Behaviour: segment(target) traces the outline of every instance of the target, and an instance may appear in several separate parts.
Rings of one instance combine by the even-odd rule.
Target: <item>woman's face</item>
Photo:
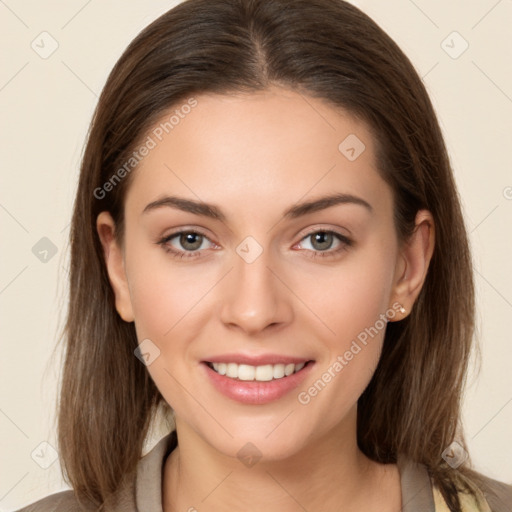
[[[118,310],[125,320],[134,320],[138,339],[152,378],[175,412],[178,429],[189,431],[227,455],[235,456],[249,441],[268,459],[284,458],[333,431],[347,431],[354,427],[357,400],[371,379],[379,359],[386,325],[383,318],[402,319],[397,306],[399,280],[405,268],[394,229],[392,191],[378,174],[372,137],[366,126],[349,115],[340,114],[321,101],[286,90],[273,88],[263,93],[234,96],[201,95],[195,98],[198,104],[166,133],[158,124],[149,135],[155,143],[136,169],[126,197],[124,245],[117,277],[113,279]],[[218,373],[206,363],[219,362]],[[321,201],[336,196],[345,200]],[[282,377],[283,372],[296,371],[293,375]]]

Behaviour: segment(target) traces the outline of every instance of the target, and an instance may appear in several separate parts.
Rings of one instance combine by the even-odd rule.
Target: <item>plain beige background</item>
[[[82,148],[91,116],[106,77],[125,47],[141,29],[178,2],[160,0],[123,2],[90,0],[46,1],[0,0],[0,35],[3,57],[0,72],[0,104],[2,109],[0,215],[3,245],[0,270],[0,301],[2,350],[0,378],[0,510],[12,510],[66,487],[61,478],[55,448],[54,413],[59,364],[52,351],[65,315],[68,227]],[[478,302],[478,322],[483,362],[479,379],[470,378],[464,404],[464,425],[475,467],[490,476],[512,484],[512,452],[510,440],[512,429],[512,340],[509,327],[512,314],[511,240],[512,210],[512,89],[511,0],[452,1],[400,0],[363,0],[355,2],[392,36],[411,59],[425,83],[437,111],[448,146],[462,200],[474,255]],[[162,433],[154,431],[154,440]]]

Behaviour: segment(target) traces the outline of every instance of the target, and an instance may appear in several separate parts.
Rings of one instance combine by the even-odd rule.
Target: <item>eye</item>
[[[304,237],[301,241],[307,240],[311,240],[310,244],[313,249],[308,249],[308,252],[313,251],[310,257],[332,257],[337,255],[343,251],[347,250],[347,248],[353,245],[353,241],[344,235],[332,230],[320,230],[316,230],[311,232]],[[329,250],[336,241],[338,246],[333,250]]]
[[[181,259],[199,257],[202,250],[208,249],[204,245],[205,242],[209,242],[214,246],[216,245],[205,235],[197,231],[191,230],[182,230],[169,235],[161,239],[156,243],[163,247],[166,252],[170,253],[173,257]],[[353,245],[353,241],[344,235],[332,230],[317,230],[311,232],[304,237],[299,245],[305,240],[311,239],[311,249],[306,248],[311,258],[321,257],[333,257],[344,251],[349,247]],[[330,250],[336,241],[337,245],[334,250]]]
[[[182,230],[167,236],[156,242],[163,247],[166,252],[170,253],[177,258],[186,258],[195,257],[199,255],[200,250],[208,248],[203,246],[204,242],[208,241],[212,243],[205,235],[199,232],[191,230]]]

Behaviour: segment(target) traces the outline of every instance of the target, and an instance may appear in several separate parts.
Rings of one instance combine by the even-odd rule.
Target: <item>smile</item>
[[[207,378],[216,390],[226,397],[239,403],[251,405],[261,405],[276,401],[286,396],[303,383],[315,365],[315,361],[309,360],[301,362],[291,363],[266,364],[256,366],[231,362],[212,362],[204,361],[201,365],[205,372]]]
[[[219,374],[233,379],[237,379],[243,381],[258,381],[263,382],[280,379],[287,377],[299,371],[304,367],[306,363],[292,364],[271,364],[255,366],[245,364],[229,363],[207,363],[210,367]]]

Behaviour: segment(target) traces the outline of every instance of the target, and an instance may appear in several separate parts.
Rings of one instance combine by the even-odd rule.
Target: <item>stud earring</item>
[[[399,312],[403,314],[407,311],[406,310],[403,306],[400,306]]]

